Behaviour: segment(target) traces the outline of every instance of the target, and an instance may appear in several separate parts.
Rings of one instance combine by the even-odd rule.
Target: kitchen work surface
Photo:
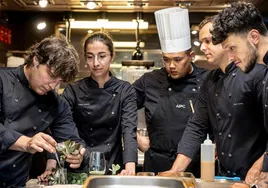
[[[96,186],[96,188],[120,188],[122,187],[133,188],[139,187],[150,188],[167,188],[167,186],[163,184],[159,185],[153,184],[151,181],[149,186],[146,181],[145,182],[145,186],[143,183],[144,177],[134,177],[124,176],[125,177],[129,178],[131,180],[130,183],[124,186],[119,186],[110,184],[106,186],[105,184],[109,181],[111,182],[111,180],[105,179],[103,183],[98,185],[103,185],[100,187]],[[196,179],[196,184],[197,188],[229,188],[235,181],[220,180],[216,180],[213,182],[204,182],[199,179]],[[37,180],[38,179],[32,179],[27,182],[26,187],[27,188],[81,188],[84,186],[80,185],[56,185],[50,186],[40,185]],[[160,177],[145,177],[149,180],[152,178],[158,179],[158,180],[154,182],[158,182]],[[93,188],[95,188],[93,185],[97,185],[99,183],[96,181],[91,183],[92,187]],[[168,188],[172,188],[172,184],[176,184],[178,182],[176,181],[172,181],[171,186]],[[133,182],[133,180],[137,181],[135,182],[136,186],[129,184]],[[181,188],[181,183],[179,183],[179,187],[175,187],[177,188]],[[122,178],[123,176],[114,176],[115,177]],[[89,187],[85,184],[84,188]],[[110,177],[108,176],[103,176],[106,177]]]
[[[99,177],[95,176],[97,177],[89,177],[86,181],[84,185],[84,188],[123,188],[127,187],[130,188],[141,188],[139,187],[148,188],[187,188],[184,183],[180,180],[176,178],[159,177],[153,176],[105,176]]]

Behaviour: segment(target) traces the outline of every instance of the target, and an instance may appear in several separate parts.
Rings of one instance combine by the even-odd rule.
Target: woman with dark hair
[[[92,33],[85,41],[84,48],[85,59],[91,74],[90,76],[76,82],[67,86],[62,96],[68,103],[72,111],[74,120],[77,126],[80,137],[85,140],[89,152],[94,151],[101,151],[105,153],[105,157],[107,161],[106,174],[110,174],[109,170],[113,164],[119,164],[123,170],[121,174],[134,175],[137,159],[137,142],[136,138],[137,120],[137,116],[136,95],[134,90],[130,83],[120,80],[113,76],[109,70],[115,55],[112,40],[108,35],[102,32]]]

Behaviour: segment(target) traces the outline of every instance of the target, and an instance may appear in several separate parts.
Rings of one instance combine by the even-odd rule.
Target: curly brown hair
[[[222,42],[231,34],[247,34],[247,32],[253,29],[254,29],[258,30],[261,35],[267,35],[267,30],[260,12],[259,11],[252,3],[249,3],[244,1],[241,1],[233,3],[232,2],[231,6],[226,8],[221,12],[217,15],[215,17],[213,21],[213,29],[211,32],[212,36],[213,44],[217,44]]]
[[[64,35],[59,35],[57,36],[53,35],[30,47],[28,51],[29,51],[27,56],[26,61],[27,66],[31,66],[33,63],[33,59],[35,56],[40,64],[46,64],[50,70],[49,75],[54,78],[60,77],[64,82],[69,82],[75,79],[75,77],[78,73],[78,69],[79,57],[77,52],[72,45],[68,43]]]

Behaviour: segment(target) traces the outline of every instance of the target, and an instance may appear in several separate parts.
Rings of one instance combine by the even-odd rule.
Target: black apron
[[[172,167],[177,155],[177,145],[181,138],[189,118],[193,112],[190,103],[190,101],[194,102],[197,94],[197,91],[193,89],[193,93],[179,92],[174,92],[170,87],[167,91],[162,92],[159,103],[157,105],[148,127],[148,131],[150,140],[150,148],[145,152],[144,167],[144,171],[157,173],[168,170]],[[200,177],[200,156],[198,155],[192,162],[189,166],[186,171],[188,172],[192,172],[196,177]]]

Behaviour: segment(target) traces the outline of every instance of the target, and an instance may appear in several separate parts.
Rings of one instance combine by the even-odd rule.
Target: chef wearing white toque
[[[156,173],[170,169],[176,157],[177,145],[180,140],[186,126],[189,118],[194,112],[194,101],[198,94],[200,86],[206,71],[195,66],[192,62],[195,53],[191,50],[191,43],[189,21],[188,10],[177,7],[156,11],[155,16],[163,58],[163,66],[162,68],[145,74],[132,85],[136,88],[138,108],[145,108],[145,115],[149,138],[144,137],[137,135],[139,149],[145,153],[144,167],[144,171],[148,171]],[[199,176],[200,164],[197,156],[197,160],[194,160],[187,170],[193,172],[197,178]]]

